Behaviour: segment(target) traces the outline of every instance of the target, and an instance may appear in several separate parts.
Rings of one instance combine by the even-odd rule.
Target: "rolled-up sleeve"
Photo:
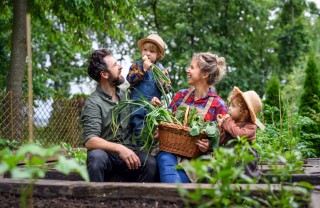
[[[126,78],[130,86],[134,86],[138,84],[142,81],[144,76],[145,76],[146,72],[144,71],[142,66],[140,66],[136,63],[135,63],[131,65],[129,69],[129,72]]]
[[[83,125],[83,144],[84,144],[91,138],[95,136],[100,137],[101,137],[101,131],[102,119],[101,117],[102,115],[100,106],[94,103],[90,100],[88,100],[85,104],[83,108],[81,116],[81,120]]]
[[[257,128],[255,124],[251,123],[248,123],[242,127],[238,126],[230,117],[226,119],[225,119],[221,126],[224,130],[230,134],[233,138],[245,136],[247,137],[248,141],[253,141],[251,140],[255,139],[256,133]]]

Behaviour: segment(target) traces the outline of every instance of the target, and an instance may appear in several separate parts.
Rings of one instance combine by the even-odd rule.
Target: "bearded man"
[[[124,78],[121,74],[122,67],[113,56],[111,51],[106,49],[99,49],[94,51],[90,57],[88,69],[89,76],[97,82],[96,90],[92,93],[86,101],[82,110],[81,119],[83,126],[83,143],[87,150],[87,167],[91,182],[104,182],[116,175],[125,180],[131,182],[154,182],[158,181],[158,169],[156,159],[143,151],[140,151],[132,141],[132,133],[128,120],[118,119],[120,122],[119,129],[115,135],[111,130],[112,110],[118,102],[126,99],[126,91],[118,86],[124,83]],[[127,116],[129,112],[122,112],[121,116]]]

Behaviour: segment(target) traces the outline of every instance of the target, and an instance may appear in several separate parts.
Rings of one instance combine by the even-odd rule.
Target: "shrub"
[[[299,113],[304,116],[309,117],[312,121],[302,127],[303,137],[304,140],[310,142],[312,147],[316,150],[316,155],[320,157],[320,148],[319,150],[320,142],[320,136],[319,138],[320,130],[320,78],[319,76],[320,72],[315,62],[314,55],[310,53],[308,60],[306,71],[306,76],[304,84],[304,91],[302,95],[300,100]]]
[[[282,106],[283,106],[280,94],[280,82],[278,76],[274,73],[273,73],[267,84],[266,89],[266,95],[265,93],[266,98],[264,101],[264,105],[267,106],[272,106],[273,109],[268,111],[264,111],[264,116],[265,122],[270,123],[278,122],[283,111]]]

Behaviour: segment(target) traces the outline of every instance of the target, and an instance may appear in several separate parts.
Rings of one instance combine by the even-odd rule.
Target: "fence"
[[[80,97],[79,98],[69,99],[61,97],[42,101],[44,100],[34,100],[33,105],[33,141],[40,143],[41,145],[45,147],[56,144],[61,144],[61,142],[65,142],[74,147],[80,146],[82,138],[82,130],[80,120],[81,109],[85,99]],[[28,120],[28,111],[27,98],[15,95],[11,93],[0,92],[0,139],[15,140],[22,142],[28,141],[29,137]]]

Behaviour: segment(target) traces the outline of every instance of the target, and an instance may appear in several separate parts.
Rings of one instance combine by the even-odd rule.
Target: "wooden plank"
[[[293,183],[296,182],[300,182],[305,181],[303,182],[308,182],[313,185],[320,185],[320,174],[293,174],[292,173],[291,178],[287,179],[285,182]],[[275,181],[280,181],[280,177],[279,175],[271,174],[264,174],[262,178],[259,182],[260,183],[264,183],[263,178],[267,180],[272,182],[274,180],[272,180],[273,178],[277,180]]]
[[[151,183],[88,183],[80,181],[69,181],[47,180],[38,180],[35,184],[33,190],[34,196],[39,196],[45,198],[51,198],[63,196],[67,198],[81,198],[90,200],[94,200],[94,198],[115,199],[119,200],[124,199],[152,199],[154,200],[161,199],[166,201],[175,202],[182,199],[181,198],[177,190],[177,184]],[[2,179],[0,182],[0,193],[10,193],[19,195],[21,192],[21,187],[25,186],[30,182],[27,180],[22,180]],[[265,184],[233,184],[232,187],[240,187],[244,190],[248,185],[251,195],[256,195],[261,194],[261,190],[267,190],[269,185]],[[193,191],[197,188],[207,189],[210,190],[219,185],[205,184],[179,184],[183,188],[189,191]],[[319,191],[313,191],[309,207],[316,208],[319,203]],[[273,190],[277,191],[281,187],[277,184],[271,184]],[[315,186],[315,190],[320,190],[320,186]]]

